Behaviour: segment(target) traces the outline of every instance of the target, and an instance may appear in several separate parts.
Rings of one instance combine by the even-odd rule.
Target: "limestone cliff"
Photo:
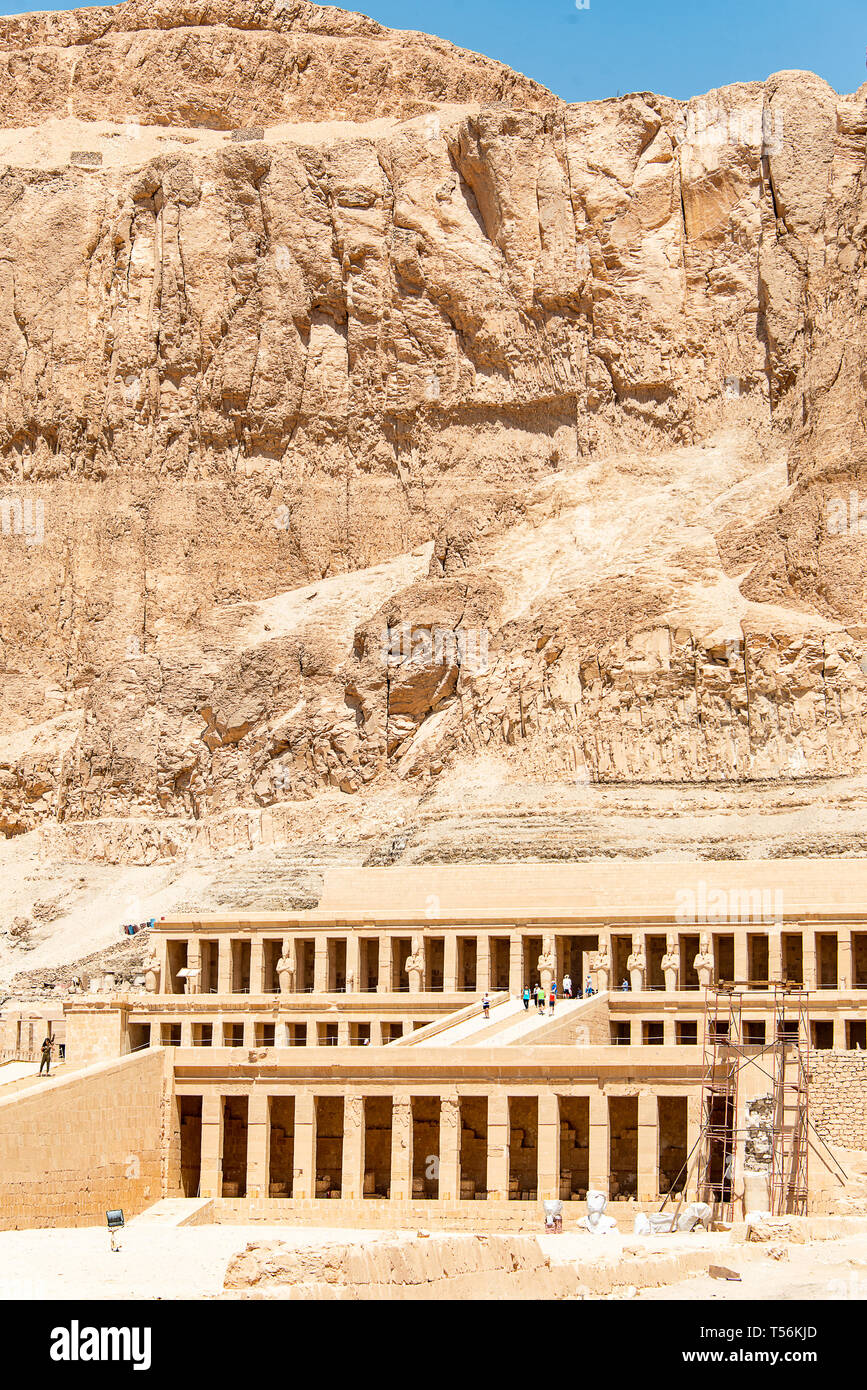
[[[282,0],[129,0],[120,6],[0,21],[0,831],[114,818],[186,821],[338,791],[360,797],[396,782],[426,787],[481,751],[530,783],[742,782],[848,776],[866,771],[865,546],[867,523],[867,274],[867,90],[841,98],[812,73],[786,72],[680,103],[648,93],[571,106],[501,65],[424,35],[392,33],[360,15]]]

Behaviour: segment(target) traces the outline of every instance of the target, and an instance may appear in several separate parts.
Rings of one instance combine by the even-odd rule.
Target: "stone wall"
[[[825,1140],[853,1149],[867,1149],[867,1051],[822,1050],[812,1052],[810,1059],[810,1117],[818,1132]]]
[[[561,1017],[561,1027],[553,1023],[543,1029],[533,1039],[534,1044],[563,1046],[572,1044],[608,1047],[610,1043],[608,995],[604,994],[583,1004],[576,1010],[570,1010]]]
[[[104,1224],[106,1209],[121,1207],[128,1219],[162,1197],[164,1153],[172,1153],[171,1136],[167,1134],[170,1116],[170,1080],[164,1050],[154,1050],[97,1066],[62,1079],[45,1080],[0,1102],[0,1230]]]

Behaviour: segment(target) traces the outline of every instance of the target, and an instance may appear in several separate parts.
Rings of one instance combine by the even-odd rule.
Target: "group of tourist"
[[[556,981],[552,981],[550,985],[546,987],[539,983],[532,988],[528,986],[524,988],[522,998],[525,1011],[529,1011],[531,1001],[535,1001],[538,1014],[543,1015],[547,1012],[551,1016],[554,1012],[558,994]],[[588,974],[583,994],[579,985],[575,997],[580,998],[591,998],[596,992],[591,979]],[[573,999],[573,985],[570,974],[565,974],[562,983],[562,998]],[[489,992],[485,991],[482,1001],[483,1016],[489,1019],[491,1002]]]

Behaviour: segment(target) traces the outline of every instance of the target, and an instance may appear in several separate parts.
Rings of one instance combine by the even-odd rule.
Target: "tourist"
[[[482,1002],[482,1006],[485,1019],[489,1019],[490,999],[488,992],[486,990]]]
[[[49,1034],[44,1040],[41,1049],[41,1060],[38,1074],[41,1077],[44,1068],[46,1075],[50,1076],[50,1064],[53,1041],[53,1035]]]
[[[588,975],[585,986],[584,994],[587,999],[593,996],[595,992],[592,981],[590,976]]]
[[[522,997],[525,1011],[528,1011],[531,995],[530,988],[525,986]]]
[[[537,1010],[539,1014],[543,1014],[545,1005],[545,991],[541,983],[537,986],[536,993]]]
[[[555,1007],[556,997],[556,982],[552,982],[550,989],[548,1002],[549,1006],[549,1015],[553,1015]]]
[[[628,980],[625,976],[621,985],[621,991],[630,991],[630,985]]]
[[[572,983],[570,975],[566,974],[563,981],[563,993],[564,999],[571,999],[572,995]]]

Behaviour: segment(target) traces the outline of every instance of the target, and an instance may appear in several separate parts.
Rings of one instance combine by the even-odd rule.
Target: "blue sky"
[[[808,68],[824,78],[839,92],[852,92],[866,80],[867,8],[863,0],[697,0],[589,0],[589,8],[578,10],[574,0],[498,0],[370,0],[356,7],[390,27],[423,30],[497,58],[546,85],[567,100],[578,101],[643,89],[683,99],[734,81],[761,80],[781,68]],[[23,5],[0,0],[0,14],[19,13]],[[48,3],[24,8],[61,9],[70,5]]]

